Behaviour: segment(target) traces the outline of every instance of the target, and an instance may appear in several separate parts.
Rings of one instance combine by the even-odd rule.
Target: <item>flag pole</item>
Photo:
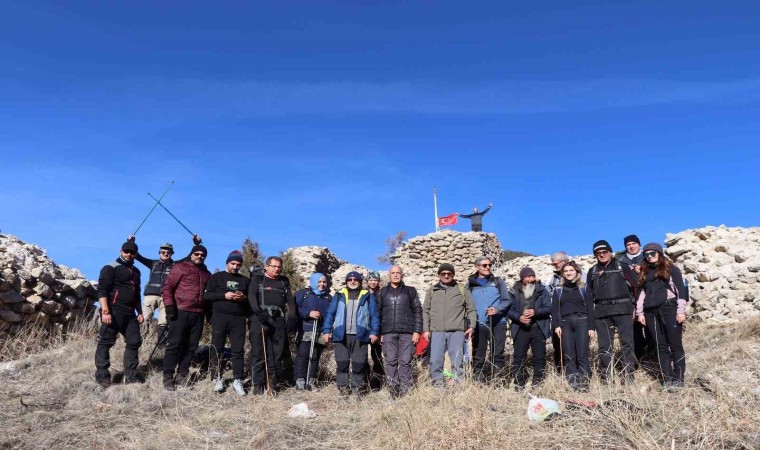
[[[440,230],[438,217],[437,202],[437,189],[434,185],[433,193],[434,201],[434,206],[435,224],[435,228],[436,232]]]

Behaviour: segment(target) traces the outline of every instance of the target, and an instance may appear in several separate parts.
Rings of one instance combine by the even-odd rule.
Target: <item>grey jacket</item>
[[[423,331],[438,332],[464,331],[468,328],[474,327],[477,321],[477,314],[471,292],[455,281],[452,286],[446,286],[439,283],[432,286],[427,292],[423,306]]]

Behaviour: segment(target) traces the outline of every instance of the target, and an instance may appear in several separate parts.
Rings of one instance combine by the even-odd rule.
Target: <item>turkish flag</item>
[[[439,227],[440,226],[451,226],[457,224],[458,220],[458,215],[455,213],[447,216],[441,217],[438,220]]]

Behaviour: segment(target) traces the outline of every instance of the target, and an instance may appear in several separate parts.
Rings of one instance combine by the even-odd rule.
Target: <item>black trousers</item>
[[[372,361],[371,369],[368,363],[366,370],[369,376],[369,384],[372,389],[380,389],[384,382],[386,373],[385,372],[383,353],[383,347],[379,340],[374,344],[370,344],[370,354]]]
[[[365,368],[368,361],[368,353],[367,349],[368,343],[359,341],[355,335],[346,334],[343,340],[339,342],[335,342],[334,351],[337,366],[336,373],[337,384],[338,388],[344,388],[350,384],[351,388],[356,389],[364,388],[365,384],[364,375]],[[349,367],[351,370],[351,378],[349,382]]]
[[[561,354],[560,349],[561,345],[560,342],[560,338],[555,334],[557,333],[552,332],[551,339],[553,350],[553,361],[555,366],[555,370],[558,374],[562,366],[560,365],[561,359]]]
[[[645,312],[646,326],[651,336],[654,336],[658,351],[658,361],[664,382],[683,382],[686,365],[685,356],[682,340],[683,325],[676,322],[676,314],[677,308],[674,306],[661,306],[658,310]]]
[[[564,362],[565,376],[572,387],[586,387],[591,374],[589,356],[589,330],[588,317],[577,315],[561,319],[562,341],[561,347],[564,358]]]
[[[229,336],[231,347],[231,353],[230,360],[232,364],[234,378],[240,380],[244,379],[244,350],[246,331],[246,317],[244,316],[214,312],[211,319],[212,333],[211,345],[209,349],[209,367],[211,379],[214,379],[222,376],[224,371],[221,365],[223,355],[226,341]]]
[[[654,356],[657,350],[654,342],[654,338],[650,337],[650,333],[646,326],[641,325],[638,321],[634,321],[633,326],[633,336],[634,354],[638,362],[639,361],[648,356]]]
[[[531,349],[533,361],[533,386],[538,385],[543,381],[545,370],[546,344],[546,340],[541,330],[535,322],[530,328],[521,326],[517,332],[513,342],[514,346],[514,350],[512,366],[512,375],[520,388],[525,386],[527,377],[525,364],[528,349]]]
[[[262,324],[256,316],[251,316],[249,336],[251,347],[252,364],[251,373],[254,385],[266,386],[267,382],[273,385],[282,377],[283,363],[283,356],[288,346],[287,331],[287,321],[284,316],[270,317]],[[269,373],[269,378],[267,381],[267,369]]]
[[[497,376],[504,368],[506,360],[505,350],[506,342],[506,323],[497,323],[492,326],[478,322],[474,332],[472,341],[473,349],[473,369],[475,377],[482,379],[492,375]],[[492,348],[493,368],[491,362],[487,360],[489,346]]]
[[[621,345],[621,349],[623,361],[623,372],[626,379],[630,380],[633,376],[633,371],[635,367],[635,359],[633,351],[633,319],[632,314],[624,314],[620,315],[608,316],[597,318],[595,322],[599,347],[599,354],[600,364],[599,369],[602,380],[607,380],[611,374],[613,358],[612,343],[616,328]]]
[[[311,341],[306,341],[302,340],[297,346],[296,357],[294,363],[294,377],[296,380],[301,379],[315,381],[317,380],[317,376],[320,358],[325,346],[317,343],[315,343],[310,368],[309,365],[309,355],[311,348]],[[307,377],[307,369],[309,369],[309,373]]]
[[[471,231],[478,232],[482,232],[482,223],[478,224],[472,224],[471,227]]]
[[[176,369],[178,377],[185,377],[189,374],[189,370],[203,330],[204,320],[204,314],[178,310],[177,315],[174,319],[169,321],[168,336],[168,341],[164,356],[163,365],[163,375],[165,380],[173,378]]]
[[[101,325],[98,336],[99,338],[95,352],[96,380],[110,380],[110,350],[116,342],[118,335],[122,335],[125,341],[125,348],[123,358],[124,376],[127,381],[133,381],[137,374],[139,349],[142,343],[139,324],[133,312],[126,312],[116,311],[112,309],[111,314],[112,322],[108,325]]]

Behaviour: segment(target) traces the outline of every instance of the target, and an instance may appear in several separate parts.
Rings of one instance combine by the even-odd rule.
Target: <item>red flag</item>
[[[441,217],[438,220],[439,227],[440,226],[451,226],[457,224],[458,220],[458,215],[455,213],[447,216]]]

